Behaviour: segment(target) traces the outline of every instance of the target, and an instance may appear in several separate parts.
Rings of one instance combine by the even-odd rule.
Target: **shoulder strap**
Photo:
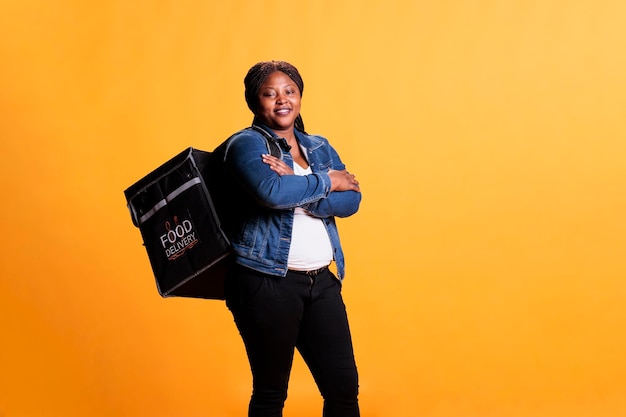
[[[260,133],[265,137],[270,155],[274,156],[282,160],[282,153],[281,149],[288,152],[291,148],[291,147],[284,138],[278,138],[273,136],[268,132],[264,129],[257,125],[253,125],[248,128],[256,131]]]

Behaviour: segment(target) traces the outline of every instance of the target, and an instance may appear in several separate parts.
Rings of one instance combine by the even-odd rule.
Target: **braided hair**
[[[264,61],[256,64],[250,69],[244,79],[245,91],[245,99],[249,108],[255,115],[253,120],[253,124],[257,124],[258,120],[256,114],[259,104],[258,95],[260,88],[270,74],[277,71],[282,72],[292,79],[299,89],[302,96],[304,83],[296,67],[284,61]],[[298,114],[295,121],[295,128],[304,133],[305,133],[304,124],[301,115]]]

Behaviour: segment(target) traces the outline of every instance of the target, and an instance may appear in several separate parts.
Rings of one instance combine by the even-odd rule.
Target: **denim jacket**
[[[262,161],[261,155],[269,153],[266,139],[261,133],[251,129],[243,129],[232,136],[222,145],[226,174],[223,179],[230,201],[226,218],[222,225],[232,245],[237,263],[261,272],[278,276],[285,276],[288,268],[288,260],[295,207],[301,207],[314,216],[322,219],[330,237],[339,280],[344,278],[345,272],[345,262],[334,217],[346,217],[358,212],[362,193],[353,191],[330,192],[331,182],[327,173],[328,169],[343,170],[345,166],[326,138],[296,131],[296,137],[311,167],[312,174],[304,176],[290,175],[280,176]],[[282,160],[293,168],[294,162],[289,151],[282,151]],[[277,137],[269,128],[262,126],[267,133]]]

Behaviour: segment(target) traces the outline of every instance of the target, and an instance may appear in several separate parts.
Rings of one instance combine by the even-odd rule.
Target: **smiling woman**
[[[226,280],[226,300],[246,347],[253,377],[253,391],[249,406],[249,417],[276,416],[282,415],[296,347],[313,374],[324,401],[324,415],[330,417],[359,417],[358,378],[347,317],[341,291],[344,268],[343,254],[334,217],[347,217],[357,212],[362,197],[354,175],[348,173],[340,157],[325,138],[306,134],[300,113],[303,82],[297,69],[284,61],[272,61],[255,64],[244,78],[246,102],[254,115],[255,130],[243,129],[227,141],[224,159],[228,174],[223,180],[229,193],[216,196],[227,209],[223,209],[225,228],[236,254]],[[265,154],[263,137],[258,128],[275,137],[282,137],[288,144],[279,157]],[[333,260],[337,265],[338,277],[328,268]]]

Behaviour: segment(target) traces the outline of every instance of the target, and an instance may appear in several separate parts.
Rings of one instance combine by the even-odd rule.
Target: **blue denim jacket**
[[[294,208],[301,207],[311,214],[323,220],[330,238],[339,279],[343,279],[345,272],[345,261],[334,217],[346,217],[358,212],[362,193],[353,191],[330,192],[331,182],[327,173],[328,169],[343,170],[345,166],[326,138],[296,132],[296,137],[308,160],[313,174],[304,176],[288,175],[280,176],[271,170],[268,165],[262,162],[261,155],[269,153],[266,140],[261,133],[250,129],[244,129],[234,134],[225,144],[224,158],[227,174],[224,180],[232,182],[228,185],[230,195],[237,200],[229,211],[227,224],[223,225],[234,249],[236,262],[260,272],[278,276],[285,276],[288,268],[287,264],[294,216]],[[283,150],[282,158],[292,168],[294,162],[289,152]],[[274,137],[278,137],[268,128],[261,126]]]

